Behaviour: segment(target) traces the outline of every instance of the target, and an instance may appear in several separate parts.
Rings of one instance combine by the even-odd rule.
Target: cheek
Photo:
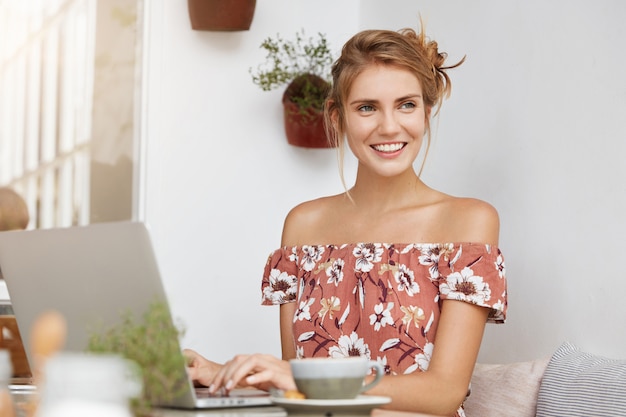
[[[346,119],[346,133],[348,133],[356,140],[363,140],[369,135],[376,130],[377,126],[377,121],[373,116],[368,118],[350,118]]]
[[[407,124],[407,129],[411,131],[413,135],[421,136],[427,132],[428,126],[428,119],[426,119],[423,114],[411,119]]]
[[[347,133],[345,137],[345,140],[348,148],[351,151],[353,155],[358,156],[360,148],[357,143],[362,143],[362,141],[357,140],[352,134],[348,133]]]

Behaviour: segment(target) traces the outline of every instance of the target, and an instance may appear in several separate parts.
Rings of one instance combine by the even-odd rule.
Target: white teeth
[[[381,152],[394,152],[399,150],[403,148],[404,144],[402,143],[393,143],[391,144],[384,144],[374,145],[373,148],[378,151]]]

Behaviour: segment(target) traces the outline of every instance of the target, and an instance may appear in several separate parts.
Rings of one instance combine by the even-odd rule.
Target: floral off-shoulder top
[[[274,305],[294,302],[298,304],[293,319],[294,341],[297,357],[336,357],[360,355],[379,361],[388,374],[401,374],[427,370],[435,341],[442,300],[448,299],[466,302],[490,309],[488,321],[500,323],[505,321],[507,306],[507,288],[504,259],[499,249],[490,245],[473,243],[397,244],[375,243],[354,243],[341,245],[308,245],[280,248],[271,253],[266,264],[262,281],[262,305]]]

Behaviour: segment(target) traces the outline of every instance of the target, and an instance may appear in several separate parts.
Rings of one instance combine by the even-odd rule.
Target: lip
[[[399,154],[404,150],[407,145],[407,142],[391,142],[387,143],[383,143],[372,145],[370,145],[371,149],[379,155],[385,157],[393,157]]]

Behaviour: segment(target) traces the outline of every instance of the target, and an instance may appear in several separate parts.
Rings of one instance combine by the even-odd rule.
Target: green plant
[[[133,412],[139,416],[148,414],[151,406],[178,396],[187,385],[186,375],[180,375],[185,363],[178,341],[185,331],[172,323],[167,303],[158,300],[153,302],[143,316],[143,320],[139,321],[129,311],[122,313],[120,324],[107,328],[98,327],[91,332],[87,350],[96,353],[115,353],[133,361],[138,365],[141,371],[143,382],[143,392],[142,397],[135,400],[133,404]]]
[[[257,67],[256,71],[250,68],[253,82],[266,92],[285,85],[289,85],[283,98],[296,104],[301,113],[305,114],[311,108],[321,112],[330,86],[330,70],[333,59],[325,34],[319,33],[316,38],[306,36],[304,30],[295,33],[295,40],[286,40],[277,33],[276,38],[269,37],[263,41],[260,47],[266,51],[266,61]]]

